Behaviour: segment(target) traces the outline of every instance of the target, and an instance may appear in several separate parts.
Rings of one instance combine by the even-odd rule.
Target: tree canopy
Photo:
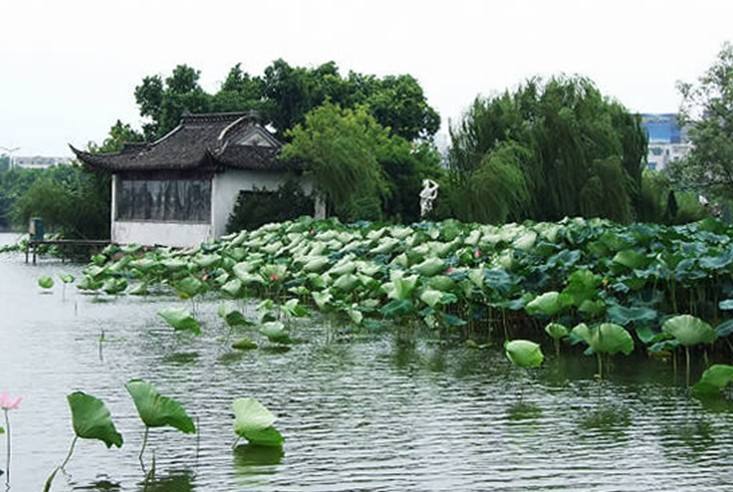
[[[557,220],[567,216],[601,216],[624,222],[632,220],[639,203],[642,166],[647,151],[647,138],[641,127],[639,117],[631,114],[619,103],[602,95],[595,85],[586,78],[560,76],[544,81],[538,78],[529,79],[514,92],[507,91],[497,96],[477,98],[458,124],[451,128],[452,147],[449,153],[450,180],[447,184],[448,197],[441,206],[442,213],[456,216],[461,219],[499,222],[529,218],[540,220]]]
[[[205,92],[200,84],[200,71],[186,65],[178,65],[166,79],[159,75],[146,76],[135,90],[135,96],[141,115],[147,120],[143,127],[145,139],[151,140],[162,136],[175,127],[184,111],[196,113],[259,110],[266,123],[272,124],[280,138],[287,138],[287,131],[304,121],[307,113],[328,101],[345,108],[364,106],[373,117],[393,134],[409,140],[420,138],[429,139],[436,133],[440,125],[439,114],[429,105],[418,81],[409,75],[390,75],[383,77],[352,72],[343,77],[334,61],[313,68],[292,66],[279,58],[266,68],[262,75],[251,75],[243,70],[241,64],[233,66],[218,91],[212,94]]]
[[[678,87],[683,97],[683,101],[680,113],[680,123],[689,127],[688,135],[693,147],[687,158],[672,163],[669,171],[676,185],[720,198],[733,198],[733,45],[726,43],[722,48],[715,62],[699,79],[696,84],[688,83],[679,83]]]

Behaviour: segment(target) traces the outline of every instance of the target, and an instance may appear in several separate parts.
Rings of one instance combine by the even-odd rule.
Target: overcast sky
[[[733,39],[733,1],[609,0],[491,0],[477,1],[443,0],[226,1],[140,0],[109,1],[91,0],[0,0],[0,146],[21,146],[16,155],[68,155],[67,142],[83,147],[90,140],[101,141],[116,118],[140,126],[132,90],[146,74],[167,74],[176,64],[187,63],[202,71],[202,84],[206,90],[215,91],[231,66],[240,61],[248,72],[258,74],[274,59],[281,58],[294,65],[316,65],[333,59],[343,69],[377,74],[410,73],[422,83],[431,104],[440,112],[445,130],[447,119],[456,119],[477,93],[489,94],[514,86],[529,75],[563,72],[591,76],[605,93],[615,97],[635,112],[675,112],[680,102],[674,85],[677,80],[694,80],[713,60],[723,41]]]

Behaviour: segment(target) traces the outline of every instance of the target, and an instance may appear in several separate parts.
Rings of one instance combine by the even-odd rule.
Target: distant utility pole
[[[15,151],[20,150],[20,147],[9,148],[9,147],[0,146],[0,150],[6,151],[5,152],[7,156],[8,154],[9,162],[9,169],[13,169],[13,158],[12,153],[17,152]]]

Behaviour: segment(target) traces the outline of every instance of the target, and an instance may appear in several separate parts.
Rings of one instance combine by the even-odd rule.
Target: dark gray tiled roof
[[[282,145],[270,132],[258,123],[256,113],[238,113],[185,114],[177,127],[168,134],[155,142],[125,144],[119,153],[93,154],[70,147],[81,161],[90,166],[111,171],[154,171],[215,170],[227,167],[252,170],[281,171],[295,167],[278,160],[277,156]],[[236,142],[256,130],[271,145],[241,144]]]

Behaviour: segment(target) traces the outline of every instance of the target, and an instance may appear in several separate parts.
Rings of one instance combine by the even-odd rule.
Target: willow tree
[[[531,218],[541,220],[556,220],[568,215],[601,216],[624,222],[632,220],[639,202],[642,165],[646,152],[647,141],[638,116],[632,115],[619,103],[602,95],[592,82],[582,77],[554,77],[545,82],[537,78],[528,80],[514,92],[507,91],[494,97],[476,99],[458,124],[451,128],[452,147],[449,154],[452,204],[464,200],[463,209],[452,211],[465,220],[488,220],[481,203],[490,195],[495,207],[510,211],[505,214],[494,214],[488,221]],[[515,158],[501,160],[514,170],[502,169],[504,184],[499,186],[486,179],[489,157],[508,145],[515,150]],[[516,186],[506,186],[510,175]]]
[[[364,107],[353,109],[344,109],[332,103],[327,103],[307,113],[305,123],[296,125],[288,134],[292,141],[283,148],[282,159],[305,162],[307,172],[313,179],[318,191],[323,195],[335,213],[349,220],[360,219],[378,219],[381,215],[381,199],[388,189],[383,171],[378,159],[380,149],[388,144],[389,136],[386,129],[380,126]]]

